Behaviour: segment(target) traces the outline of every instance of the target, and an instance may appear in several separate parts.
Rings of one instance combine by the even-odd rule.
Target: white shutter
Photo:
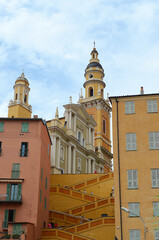
[[[125,102],[125,114],[129,114],[129,102]]]
[[[140,240],[140,230],[135,230],[135,236],[134,240]]]
[[[159,149],[159,132],[158,132],[153,133],[155,134],[155,149]]]
[[[132,142],[131,146],[131,150],[136,150],[136,134],[134,132],[132,135],[131,133]]]
[[[159,187],[159,169],[156,169],[156,177],[157,187]]]
[[[157,100],[153,100],[153,112],[157,112]]]
[[[130,112],[131,114],[135,113],[135,103],[134,102],[130,102]]]
[[[155,233],[155,240],[159,240],[159,230],[156,230]]]
[[[137,174],[137,170],[133,170],[133,187],[136,188],[138,187],[138,183]]]
[[[152,187],[156,187],[157,185],[157,180],[156,182],[157,178],[157,173],[156,169],[152,169],[154,170],[151,170],[152,183]]]
[[[126,150],[131,150],[131,141],[130,134],[126,134]]]
[[[134,240],[134,231],[136,230],[129,230],[130,240]]]
[[[147,110],[148,112],[152,112],[152,105],[150,100],[148,100],[147,103]]]
[[[132,184],[132,170],[128,170],[127,172],[128,178],[128,188],[132,188],[133,187]]]
[[[149,134],[149,149],[154,149],[154,134],[155,133],[151,132]]]

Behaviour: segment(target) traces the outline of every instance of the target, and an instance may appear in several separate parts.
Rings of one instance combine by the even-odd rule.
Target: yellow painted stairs
[[[42,230],[41,240],[48,240],[46,239],[54,240],[58,239],[77,240],[103,240],[101,239],[110,240],[114,240],[115,236],[115,229],[114,206],[114,199],[113,195],[112,188],[114,184],[114,176],[113,172],[105,174],[71,174],[55,175],[51,175],[50,197],[50,201],[49,222],[53,228],[46,228]],[[54,224],[58,226],[55,228]]]

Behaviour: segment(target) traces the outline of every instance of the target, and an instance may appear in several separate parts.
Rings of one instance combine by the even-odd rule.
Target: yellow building
[[[51,156],[51,173],[74,173],[72,174],[79,173],[94,173],[95,171],[99,173],[104,173],[104,168],[105,162],[101,153],[100,149],[95,153],[94,138],[94,131],[96,124],[95,120],[92,116],[88,114],[84,107],[80,104],[73,104],[70,100],[69,104],[64,105],[65,110],[63,118],[59,118],[58,114],[58,110],[56,111],[55,118],[47,122],[47,126],[48,126],[52,141]]]
[[[144,94],[142,87],[140,95],[134,95],[111,97],[110,98],[112,105],[112,117],[113,139],[114,176],[115,204],[115,229],[117,240],[141,240],[145,239],[150,240],[159,240],[159,93],[155,94]],[[143,220],[145,224],[145,232],[144,229]],[[121,207],[125,208],[125,212],[122,208]]]
[[[28,104],[29,93],[30,89],[29,86],[29,82],[27,78],[25,76],[23,72],[20,77],[18,77],[13,88],[14,88],[14,100],[12,100],[9,102],[8,111],[8,117],[11,118],[31,118],[32,109],[31,105]]]
[[[91,57],[90,61],[85,70],[85,75],[84,73],[85,79],[84,87],[85,89],[85,97],[84,99],[81,92],[80,98],[80,102],[85,108],[89,114],[91,114],[94,118],[97,124],[95,128],[95,133],[94,137],[96,152],[100,148],[104,158],[105,162],[105,172],[109,172],[111,169],[111,160],[113,156],[112,157],[111,151],[110,128],[110,115],[111,109],[108,98],[106,101],[104,98],[104,89],[106,85],[103,80],[104,76],[105,76],[103,67],[102,66],[99,61],[98,57],[98,53],[95,47],[94,47],[91,53]]]

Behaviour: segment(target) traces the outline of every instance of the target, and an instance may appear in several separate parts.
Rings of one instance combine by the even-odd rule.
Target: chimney
[[[38,115],[33,115],[33,118],[36,119],[38,118]]]
[[[144,91],[143,86],[141,86],[140,93],[142,96],[144,93]]]

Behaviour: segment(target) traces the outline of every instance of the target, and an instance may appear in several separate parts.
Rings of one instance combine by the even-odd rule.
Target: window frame
[[[129,217],[139,217],[140,215],[140,206],[139,202],[130,202],[128,203],[130,212],[129,213]]]
[[[28,142],[21,142],[20,156],[21,157],[28,157]],[[24,146],[26,147],[23,147]]]
[[[137,151],[137,142],[136,133],[126,133],[126,151]],[[135,136],[135,142],[133,139]]]
[[[4,121],[0,121],[0,132],[4,132]]]
[[[138,170],[136,169],[127,169],[127,181],[128,189],[138,189]],[[136,180],[134,177],[134,173],[136,173]],[[129,173],[131,173],[131,176],[129,176]],[[129,186],[132,185],[132,187]],[[135,185],[136,182],[136,187]],[[131,177],[131,180],[130,179]],[[131,185],[130,183],[131,182]]]
[[[149,150],[159,150],[159,132],[149,132]]]
[[[141,233],[140,229],[129,229],[129,240],[141,240]],[[134,235],[134,237],[131,237],[131,231],[132,231],[136,232]],[[136,237],[136,234],[138,233],[139,234],[139,238]]]
[[[135,101],[129,101],[125,102],[125,114],[128,115],[135,114]]]
[[[155,100],[147,100],[147,113],[157,113],[158,112],[157,99],[153,99]]]
[[[13,163],[12,168],[11,178],[15,179],[19,179],[20,173],[20,163]]]
[[[21,132],[25,133],[29,132],[29,122],[22,122],[21,125]]]
[[[151,178],[152,188],[159,188],[159,168],[157,169],[151,169]],[[153,184],[153,181],[157,183],[155,184]]]
[[[159,201],[154,201],[153,204],[153,216],[158,217],[159,215]],[[157,206],[158,207],[155,206],[156,204]],[[157,209],[157,210],[156,211],[156,209]]]

